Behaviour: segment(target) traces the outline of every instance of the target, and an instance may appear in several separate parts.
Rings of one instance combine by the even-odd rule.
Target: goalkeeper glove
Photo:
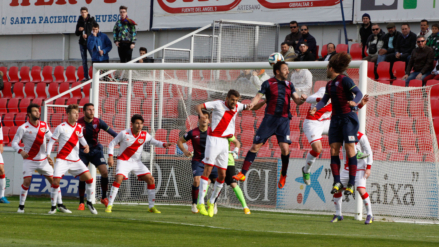
[[[235,147],[233,151],[232,150],[232,155],[234,159],[238,159],[239,157],[239,148]]]

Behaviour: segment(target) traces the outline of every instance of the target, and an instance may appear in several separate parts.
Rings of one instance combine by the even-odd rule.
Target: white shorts
[[[222,138],[210,136],[207,136],[205,151],[205,157],[202,161],[203,165],[215,166],[223,170],[227,170],[228,165],[229,149],[228,151],[229,146],[229,142],[228,142],[227,138]]]
[[[131,161],[119,160],[118,158],[117,162],[116,171],[116,176],[119,175],[123,175],[125,180],[128,179],[129,176],[128,176],[130,172],[132,172],[137,176],[139,177],[145,175],[150,174],[150,172],[148,168],[140,161]]]
[[[307,138],[309,143],[311,144],[317,141],[321,141],[322,137],[322,135],[328,135],[329,128],[330,124],[330,120],[325,120],[321,121],[305,119],[303,123],[303,131]]]
[[[0,165],[3,165],[4,163],[3,158],[1,152],[0,154]]]
[[[24,160],[23,161],[23,178],[30,177],[32,177],[32,173],[36,170],[40,174],[44,176],[48,176],[52,178],[54,170],[52,166],[49,163],[47,159],[45,159],[41,161],[35,161],[26,159]]]
[[[364,177],[365,171],[363,170],[357,170],[356,176],[355,183],[356,188],[362,188],[366,189],[366,180]],[[341,183],[342,183],[345,188],[348,184],[349,180],[349,170],[347,170],[344,168],[343,167],[340,176]]]
[[[54,178],[61,178],[68,172],[74,176],[77,177],[89,171],[87,167],[85,165],[81,160],[75,162],[73,161],[69,161],[61,159],[56,159],[56,161],[54,165]]]

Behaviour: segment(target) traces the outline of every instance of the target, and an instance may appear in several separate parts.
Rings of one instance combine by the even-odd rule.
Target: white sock
[[[342,216],[342,196],[338,197],[335,197],[333,198],[336,211],[335,215],[340,216]]]
[[[306,173],[310,173],[310,169],[312,165],[315,161],[317,157],[314,156],[310,153],[312,152],[308,152],[306,159],[306,162],[304,172]]]
[[[111,189],[109,199],[109,203],[107,204],[112,206],[117,195],[120,185],[121,184],[119,184],[115,182],[114,182]]]
[[[63,204],[62,197],[61,189],[59,187],[58,189],[57,204]]]
[[[91,198],[94,197],[94,193],[92,185],[93,179],[89,179],[91,180],[86,181],[86,187],[87,201],[91,202]]]
[[[363,200],[364,204],[366,208],[367,215],[371,215],[373,218],[373,214],[372,212],[370,198],[368,194],[366,192],[366,196],[368,196],[364,199]]]
[[[5,196],[6,182],[6,178],[4,177],[2,178],[0,178],[0,198],[4,197]]]
[[[58,193],[58,188],[60,187],[54,188],[52,185],[51,190],[51,204],[52,206],[56,206]]]
[[[19,206],[20,205],[24,205],[25,203],[28,192],[28,189],[30,188],[26,188],[23,184],[21,187]]]
[[[198,204],[203,204],[205,203],[204,199],[205,195],[207,192],[208,183],[208,179],[202,176],[201,177],[199,189],[198,202]]]
[[[154,207],[155,197],[156,192],[155,189],[155,184],[148,184],[147,186],[148,190],[147,188],[148,198],[149,208],[150,208]]]
[[[217,179],[214,186],[214,191],[211,196],[210,201],[211,204],[215,203],[215,201],[221,191],[222,187],[223,189],[224,181],[220,182],[217,180],[219,179]]]

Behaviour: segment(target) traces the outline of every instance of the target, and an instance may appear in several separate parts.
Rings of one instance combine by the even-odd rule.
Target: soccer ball
[[[272,66],[278,62],[280,61],[284,61],[284,56],[283,58],[282,54],[278,53],[273,53],[269,56],[268,61],[271,66]]]

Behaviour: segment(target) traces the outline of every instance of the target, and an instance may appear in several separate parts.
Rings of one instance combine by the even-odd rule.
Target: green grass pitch
[[[26,203],[25,214],[16,213],[18,205],[18,197],[10,197],[10,205],[0,204],[0,246],[369,246],[439,246],[439,225],[426,225],[402,223],[376,222],[370,225],[364,225],[364,222],[356,221],[351,217],[345,217],[345,221],[330,224],[331,216],[294,214],[253,211],[251,215],[244,215],[242,210],[228,209],[219,207],[219,213],[212,218],[200,215],[192,214],[189,206],[156,206],[163,214],[153,214],[147,212],[147,206],[131,205],[114,205],[112,214],[104,213],[104,206],[100,204],[96,205],[99,214],[95,216],[88,211],[77,211],[77,200],[65,200],[64,204],[74,213],[66,214],[47,215],[50,205],[47,198],[28,198]]]

